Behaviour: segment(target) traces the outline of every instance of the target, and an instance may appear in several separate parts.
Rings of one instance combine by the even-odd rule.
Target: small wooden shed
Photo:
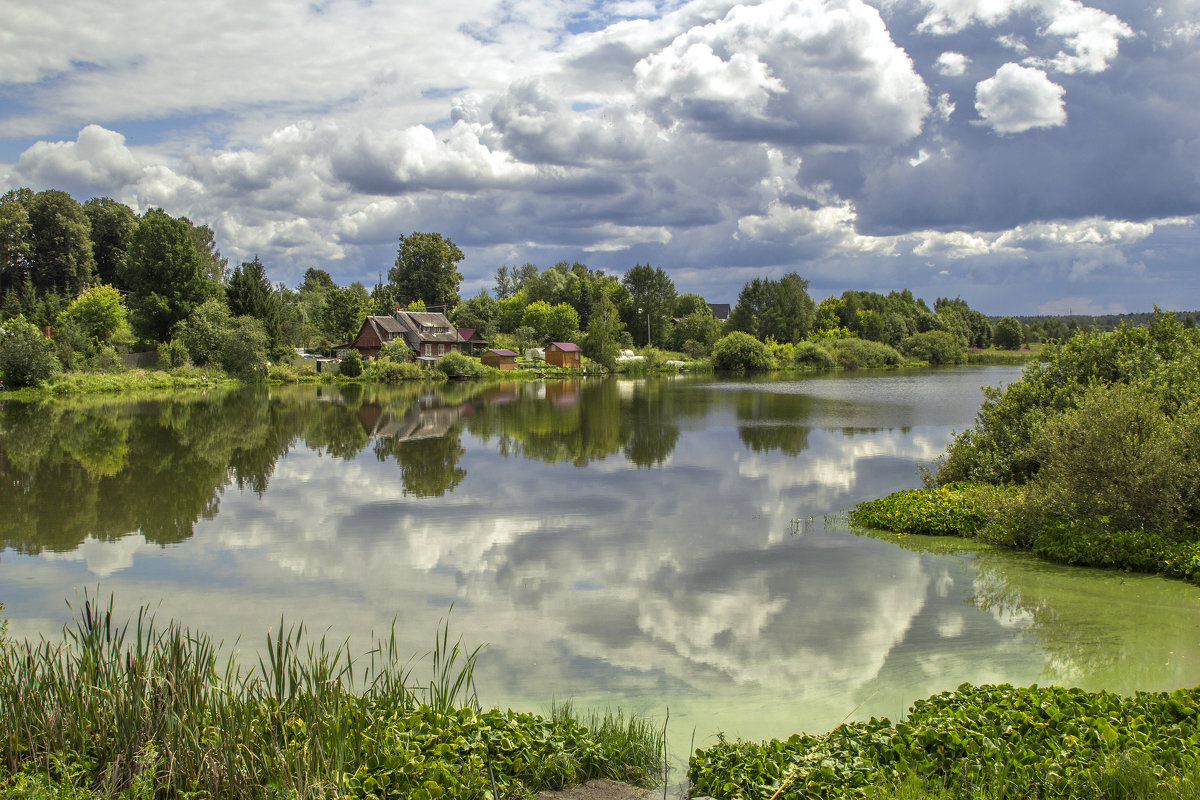
[[[501,370],[516,370],[518,354],[510,350],[504,349],[491,349],[483,352],[480,357],[483,364]]]
[[[553,342],[545,348],[546,363],[562,367],[580,367],[582,354],[580,346],[569,342]]]

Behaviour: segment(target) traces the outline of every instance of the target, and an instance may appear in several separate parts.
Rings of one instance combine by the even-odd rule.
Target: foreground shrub
[[[734,331],[719,339],[713,346],[711,357],[715,368],[733,371],[758,371],[774,369],[776,365],[769,355],[766,347],[763,343],[747,333]]]
[[[456,351],[448,353],[438,361],[437,369],[449,377],[484,378],[497,371],[482,364],[479,360]]]
[[[696,753],[688,762],[692,793],[749,800],[818,797],[872,798],[882,795],[880,787],[911,782],[940,796],[1050,798],[1105,797],[1123,775],[1153,786],[1154,793],[1139,797],[1173,797],[1171,778],[1195,778],[1200,741],[1200,689],[1181,689],[1168,693],[1139,692],[1131,696],[1056,687],[964,686],[914,703],[904,721],[893,725],[886,718],[847,724],[821,736],[795,734],[785,741],[721,743]]]
[[[189,357],[186,346],[180,338],[174,338],[167,342],[160,343],[157,348],[159,368],[164,370],[177,368],[187,365]]]
[[[0,329],[0,382],[11,388],[41,385],[57,373],[60,367],[54,343],[48,339],[33,325],[26,321],[22,315],[3,323]]]
[[[877,342],[855,338],[845,338],[843,339],[824,339],[819,343],[830,355],[839,367],[846,369],[873,368],[899,365],[903,360],[900,354],[890,346]]]
[[[299,381],[299,373],[296,368],[291,365],[282,363],[273,365],[269,368],[267,377],[271,382],[286,383],[295,383]]]

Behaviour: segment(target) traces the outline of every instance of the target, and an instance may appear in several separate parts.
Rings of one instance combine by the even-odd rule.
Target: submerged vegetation
[[[898,532],[973,536],[1066,563],[1132,569],[1194,580],[1200,575],[1200,331],[1182,326],[1173,314],[1159,314],[1149,328],[1122,327],[1112,333],[1083,332],[1061,346],[1047,347],[1043,361],[1029,365],[1020,379],[1003,389],[989,387],[975,426],[956,437],[928,480],[938,488],[903,492],[857,506],[851,516],[856,525]]]
[[[644,722],[618,714],[594,715],[585,726],[564,706],[549,716],[480,708],[472,687],[478,653],[451,639],[444,622],[431,653],[431,677],[420,683],[398,653],[394,630],[363,655],[352,656],[347,642],[330,648],[324,639],[310,641],[301,625],[271,633],[256,668],[247,671],[231,657],[223,659],[209,636],[172,622],[163,629],[145,608],[124,625],[115,616],[111,599],[106,609],[86,600],[78,619],[60,641],[0,642],[0,790],[5,797],[158,798],[386,798],[463,800],[492,795],[514,798],[603,776],[650,786],[662,772],[662,735]]]
[[[1121,695],[1055,687],[965,686],[915,703],[903,721],[894,724],[885,719],[845,724],[822,736],[799,735],[763,743],[723,742],[694,754],[688,769],[694,795],[706,794],[721,800],[767,800],[820,797],[876,798],[893,797],[1065,798],[1175,798],[1200,796],[1200,689]]]

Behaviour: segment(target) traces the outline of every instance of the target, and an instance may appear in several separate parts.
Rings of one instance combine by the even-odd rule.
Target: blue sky
[[[1074,0],[796,0],[591,3],[571,0],[450,0],[436,4],[334,0],[319,5],[270,0],[257,4],[63,0],[55,4],[7,3],[0,59],[0,174],[6,187],[65,188],[78,198],[113,196],[140,210],[156,206],[214,227],[220,250],[234,262],[260,255],[272,279],[295,285],[309,266],[371,285],[393,262],[399,235],[438,230],[465,250],[463,294],[491,286],[498,266],[575,260],[619,274],[641,262],[665,267],[680,289],[729,303],[749,278],[800,272],[817,298],[849,289],[911,289],[922,297],[960,296],[987,313],[1091,313],[1200,308],[1196,218],[1200,211],[1200,2],[1183,0],[1155,5]]]

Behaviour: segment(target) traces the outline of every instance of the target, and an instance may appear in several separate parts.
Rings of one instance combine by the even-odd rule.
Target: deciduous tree
[[[92,253],[90,222],[80,205],[68,193],[58,190],[48,190],[35,194],[29,209],[29,220],[31,239],[31,276],[37,292],[62,291],[77,294],[95,278],[95,264]]]
[[[216,294],[216,287],[208,278],[207,263],[196,250],[188,220],[171,218],[163,209],[149,209],[141,218],[131,238],[126,260],[120,275],[131,293],[129,303],[133,328],[139,336],[152,341],[167,341],[174,326],[189,315],[195,307]]]
[[[83,204],[83,210],[89,221],[91,230],[90,236],[97,277],[100,283],[126,288],[118,284],[120,268],[125,259],[130,239],[137,226],[137,216],[130,207],[111,198],[91,198]]]
[[[395,264],[389,272],[389,281],[396,287],[398,300],[403,304],[421,299],[427,306],[452,307],[459,302],[458,288],[464,277],[457,271],[457,264],[464,259],[464,254],[452,241],[438,233],[414,233],[401,237]]]

